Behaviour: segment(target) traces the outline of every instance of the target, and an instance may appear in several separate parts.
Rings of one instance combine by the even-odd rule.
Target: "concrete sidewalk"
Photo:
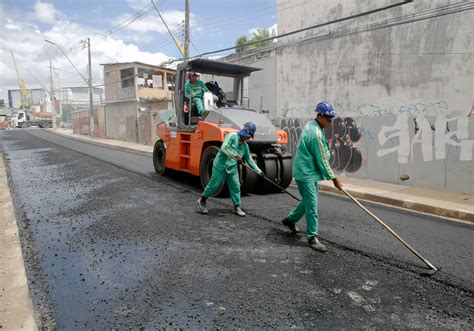
[[[369,201],[390,205],[423,213],[435,215],[474,223],[474,195],[470,194],[448,192],[425,188],[407,186],[346,177],[341,177],[346,190],[356,198]],[[54,130],[50,129],[51,132],[69,137],[78,140],[122,150],[128,150],[149,155],[153,154],[153,146],[149,146],[115,140],[97,138],[81,135],[73,134],[72,129],[60,129]],[[324,181],[320,183],[320,190],[336,194],[344,194],[333,186],[331,181]]]
[[[0,329],[5,330],[36,330],[38,329],[35,317],[35,313],[29,292],[28,285],[17,225],[14,210],[13,204],[7,180],[7,174],[2,153],[0,153],[0,262]]]

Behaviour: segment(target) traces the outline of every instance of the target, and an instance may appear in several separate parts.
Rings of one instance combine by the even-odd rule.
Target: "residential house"
[[[169,111],[173,108],[172,99],[174,85],[173,80],[174,70],[139,62],[128,62],[124,63],[116,63],[102,64],[104,68],[105,102],[105,118],[107,138],[152,145],[155,138],[153,129],[161,111]]]

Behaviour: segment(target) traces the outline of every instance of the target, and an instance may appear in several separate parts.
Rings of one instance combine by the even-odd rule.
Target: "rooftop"
[[[137,65],[151,67],[155,69],[161,69],[171,71],[176,71],[173,69],[171,69],[161,66],[154,65],[141,62],[137,61],[132,61],[134,62],[123,62],[109,63],[105,63],[99,64],[103,66],[114,65]]]

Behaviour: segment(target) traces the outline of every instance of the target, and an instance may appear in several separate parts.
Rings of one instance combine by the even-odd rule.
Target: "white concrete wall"
[[[464,9],[473,3],[445,0],[416,0],[415,2],[379,13],[301,33],[290,38],[294,41],[319,36],[312,40],[277,49],[276,82],[276,118],[308,119],[312,117],[315,104],[322,99],[331,102],[341,118],[353,117],[356,128],[342,128],[342,134],[334,139],[349,149],[333,148],[334,153],[359,152],[362,158],[359,168],[355,165],[351,172],[340,170],[349,176],[468,193],[473,193],[473,169],[474,126],[472,64],[473,51],[472,42],[474,10],[455,11]],[[280,34],[300,28],[326,22],[391,4],[398,1],[373,1],[313,0],[278,13],[278,29]],[[357,139],[341,139],[351,130],[360,130],[361,136]],[[278,5],[300,4],[300,0],[278,0]]]
[[[249,107],[260,112],[264,111],[267,116],[272,119],[277,117],[276,110],[276,94],[275,96],[277,82],[276,77],[276,56],[275,51],[271,49],[260,52],[252,51],[240,54],[234,54],[226,58],[225,61],[236,63],[262,69],[262,70],[253,72],[250,77],[244,80],[244,97],[249,97]],[[232,83],[226,85],[226,88],[232,89]]]
[[[106,128],[106,132],[107,138],[112,139],[135,142],[135,135],[131,136],[127,136],[127,117],[133,117],[136,121],[137,113],[137,101],[124,101],[126,102],[108,103],[105,106]]]

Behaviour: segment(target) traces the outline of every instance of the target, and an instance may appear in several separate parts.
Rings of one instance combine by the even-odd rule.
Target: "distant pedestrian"
[[[256,126],[253,122],[247,122],[240,131],[228,133],[214,161],[212,172],[212,176],[210,181],[204,190],[201,197],[197,202],[199,211],[204,214],[208,213],[206,202],[209,197],[214,195],[224,182],[226,182],[229,190],[234,207],[234,213],[239,216],[245,216],[245,212],[240,208],[241,200],[241,194],[239,178],[238,165],[243,163],[244,161],[259,174],[262,175],[262,171],[258,167],[253,160],[247,143],[245,142],[255,136]]]
[[[336,116],[334,111],[332,105],[327,102],[319,102],[315,109],[317,116],[315,119],[310,121],[305,125],[301,134],[293,164],[293,176],[295,180],[302,199],[298,204],[282,222],[286,226],[294,233],[298,233],[299,229],[296,227],[296,223],[306,214],[307,234],[307,245],[317,251],[323,252],[327,250],[325,246],[318,241],[318,182],[322,180],[332,180],[335,187],[342,190],[342,184],[339,179],[335,176],[329,162],[330,156],[330,149],[325,135],[324,130],[332,125],[332,121]]]

